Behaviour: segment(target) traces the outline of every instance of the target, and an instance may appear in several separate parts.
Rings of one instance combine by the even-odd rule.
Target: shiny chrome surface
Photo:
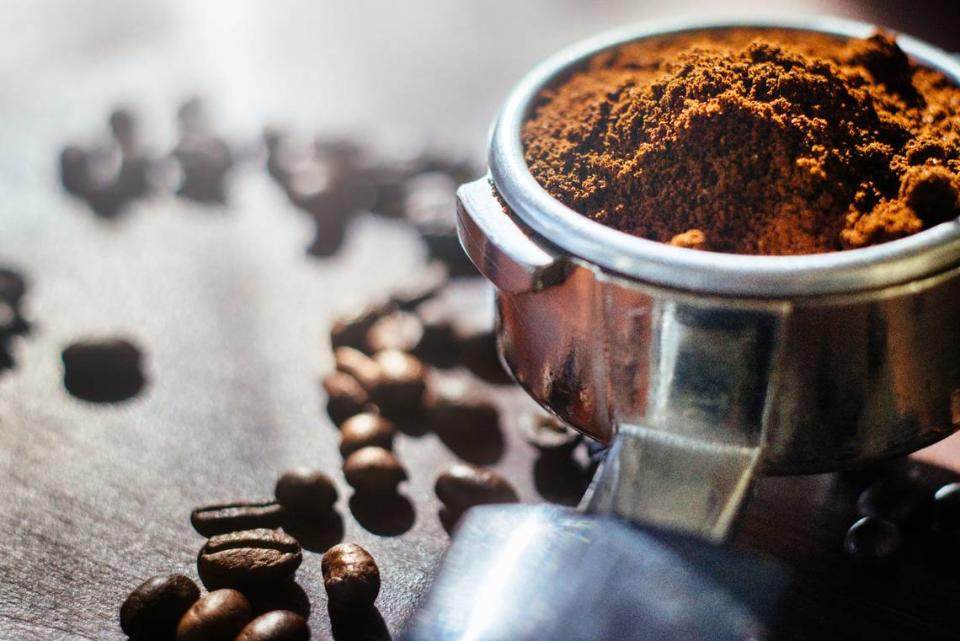
[[[588,435],[608,443],[617,434],[616,456],[603,467],[585,506],[721,538],[728,532],[754,473],[802,473],[829,470],[917,449],[960,429],[960,219],[907,238],[866,249],[798,257],[745,256],[686,250],[640,239],[594,223],[561,205],[534,182],[522,158],[519,133],[530,99],[552,78],[600,49],[653,34],[732,25],[813,29],[839,35],[863,36],[873,28],[861,23],[818,19],[810,21],[657,24],[594,40],[551,59],[522,82],[501,113],[491,143],[491,177],[463,186],[458,193],[461,237],[468,254],[496,287],[499,345],[504,362],[520,384],[545,407]],[[960,66],[952,57],[913,39],[898,38],[909,54],[960,81]],[[512,210],[505,212],[491,192],[491,181]]]

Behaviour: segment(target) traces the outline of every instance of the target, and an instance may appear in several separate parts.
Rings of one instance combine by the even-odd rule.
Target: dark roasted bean
[[[253,618],[252,608],[246,597],[240,592],[230,589],[222,589],[208,593],[191,606],[179,622],[176,632],[176,641],[232,641],[240,630]]]
[[[423,327],[418,317],[410,312],[397,311],[382,317],[370,327],[366,335],[366,345],[368,352],[373,353],[389,349],[407,352],[411,352],[417,347],[423,336]]]
[[[362,413],[354,416],[344,422],[340,428],[341,438],[340,451],[342,456],[346,457],[363,447],[374,446],[386,449],[392,449],[396,429],[390,421],[376,414],[368,413]]]
[[[225,187],[225,177],[233,162],[230,150],[224,141],[212,135],[190,132],[183,137],[172,152],[181,169],[181,182],[177,190],[178,195],[203,203],[221,203],[226,200]]]
[[[305,518],[315,517],[328,515],[333,508],[338,496],[334,482],[322,471],[299,467],[286,472],[277,480],[275,488],[275,495],[278,502],[294,517]]]
[[[522,435],[528,443],[545,453],[551,452],[568,453],[579,443],[582,437],[577,431],[565,425],[553,416],[537,413],[531,413],[524,417],[522,425]]]
[[[323,556],[321,566],[325,587],[332,607],[347,610],[365,610],[372,606],[378,595],[381,583],[379,570],[373,557],[361,546],[351,543],[343,543],[330,548]]]
[[[916,513],[925,498],[924,492],[916,483],[907,478],[890,477],[879,480],[867,487],[858,498],[856,506],[858,515],[875,517],[896,522],[902,522],[907,520]]]
[[[392,311],[391,306],[387,305],[376,305],[364,309],[353,315],[341,317],[335,321],[330,333],[331,347],[335,350],[340,347],[349,347],[359,350],[366,349],[366,336],[368,331],[378,320]]]
[[[240,502],[201,507],[194,509],[190,516],[191,523],[196,531],[200,534],[208,537],[231,532],[261,528],[276,528],[282,525],[285,513],[284,508],[276,502]]]
[[[182,616],[200,598],[200,591],[194,582],[185,576],[177,574],[155,576],[141,584],[129,594],[120,609],[120,624],[123,631],[133,640],[166,640],[172,637]]]
[[[340,425],[349,418],[370,409],[370,400],[367,392],[354,377],[344,372],[336,371],[326,376],[323,380],[322,384],[327,396],[327,410],[328,414],[336,425]]]
[[[516,502],[518,497],[514,488],[504,477],[488,469],[466,464],[459,463],[452,466],[438,476],[435,486],[436,495],[455,516],[469,508],[478,505]]]
[[[407,479],[406,471],[398,459],[390,451],[380,447],[364,447],[354,452],[347,457],[343,466],[344,475],[348,483],[360,494],[378,495],[395,493],[398,485]]]
[[[299,543],[292,537],[280,531],[268,529],[256,529],[214,536],[209,539],[198,555],[198,572],[205,585],[209,588],[229,587],[246,588],[279,582],[292,576],[302,561],[302,553]]]
[[[423,409],[423,398],[426,387],[426,369],[419,359],[400,351],[391,349],[378,352],[372,358],[380,370],[379,376],[368,389],[373,401],[385,416],[392,418],[402,418],[420,413]]]
[[[80,341],[67,347],[62,354],[64,369],[64,385],[71,394],[83,399],[96,402],[114,402],[127,399],[137,394],[143,386],[145,381],[142,369],[142,358],[140,350],[132,343],[123,339],[111,338]]]
[[[847,553],[856,560],[862,562],[882,562],[894,556],[899,550],[901,542],[900,529],[893,523],[883,519],[872,517],[863,517],[850,527],[844,540],[844,547]]]
[[[236,637],[235,641],[307,641],[310,637],[310,630],[304,618],[298,614],[287,610],[276,610],[262,615],[247,624]]]
[[[350,347],[339,347],[334,352],[334,357],[336,369],[350,375],[355,379],[369,392],[379,383],[382,376],[379,365],[372,359],[358,350]]]

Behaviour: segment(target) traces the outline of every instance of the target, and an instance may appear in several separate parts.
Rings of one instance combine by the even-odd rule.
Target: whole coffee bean
[[[322,384],[327,396],[327,412],[336,425],[340,425],[349,418],[370,408],[370,400],[367,392],[354,377],[346,373],[337,371],[328,375],[323,379]]]
[[[122,605],[120,611],[120,624],[123,631],[133,640],[168,639],[172,637],[182,616],[200,597],[200,590],[192,580],[185,576],[177,574],[155,576],[144,582],[131,592]]]
[[[390,421],[376,414],[368,413],[362,413],[354,416],[344,422],[340,429],[341,437],[340,451],[342,456],[346,457],[359,449],[370,446],[374,446],[389,450],[392,449],[396,429]]]
[[[62,358],[64,369],[64,385],[71,394],[79,398],[95,402],[115,402],[128,399],[137,394],[145,383],[142,367],[142,356],[140,350],[130,341],[118,338],[103,338],[86,340],[72,344],[63,351]]]
[[[276,528],[282,525],[285,514],[284,508],[276,502],[240,502],[199,507],[192,511],[190,517],[191,523],[196,531],[200,534],[208,537],[231,532],[262,528]]]
[[[867,487],[858,498],[856,506],[858,515],[875,517],[895,522],[904,522],[914,515],[925,499],[925,494],[918,484],[906,478],[889,477],[880,480]]]
[[[199,599],[183,616],[176,629],[176,641],[232,641],[238,633],[253,617],[252,607],[247,598],[241,593],[232,589],[223,589],[213,591]]]
[[[421,322],[423,329],[423,335],[414,353],[419,359],[441,368],[450,368],[457,364],[461,357],[461,347],[447,301],[442,298],[435,298],[425,302],[416,308],[416,313]]]
[[[370,392],[378,385],[382,377],[380,366],[372,359],[358,350],[350,347],[339,347],[334,352],[334,357],[336,369],[349,375],[356,379],[364,389]]]
[[[366,346],[368,351],[372,353],[390,349],[406,352],[412,352],[418,345],[423,336],[423,326],[419,319],[414,313],[398,311],[381,318],[371,326],[366,335]]]
[[[561,453],[566,454],[573,450],[582,438],[579,432],[565,425],[554,417],[537,413],[531,413],[524,418],[522,429],[522,435],[527,442],[538,449],[543,453]]]
[[[275,486],[275,494],[277,501],[295,517],[308,518],[329,515],[337,499],[338,495],[334,482],[323,472],[303,467],[299,467],[288,471],[281,475]]]
[[[221,203],[226,200],[225,187],[225,177],[233,163],[232,154],[226,142],[215,136],[206,133],[188,132],[181,139],[173,151],[172,156],[179,164],[181,171],[181,183],[177,190],[178,195],[203,203]]]
[[[883,519],[872,517],[863,517],[852,525],[845,536],[844,543],[845,551],[857,561],[873,563],[887,560],[894,556],[900,549],[901,537],[899,528],[893,523]]]
[[[448,377],[437,381],[431,388],[426,399],[429,422],[432,428],[439,432],[460,434],[465,436],[499,430],[499,412],[497,408],[473,381],[455,377]]]
[[[950,536],[960,533],[960,483],[949,483],[939,488],[934,494],[933,509],[933,528],[937,533]]]
[[[256,529],[212,536],[198,554],[198,571],[201,579],[208,588],[232,587],[247,588],[277,583],[292,576],[303,560],[300,546],[296,539],[280,531],[268,529]]]
[[[336,320],[331,330],[331,347],[335,350],[340,347],[350,347],[355,349],[362,350],[366,348],[366,336],[371,327],[381,318],[392,311],[390,306],[380,305],[373,305],[354,314],[342,317]]]
[[[476,505],[518,502],[518,497],[514,488],[506,479],[492,470],[462,463],[457,463],[450,467],[439,475],[435,484],[436,495],[452,513],[459,514]]]
[[[290,610],[276,610],[262,615],[247,624],[236,637],[235,641],[307,641],[310,637],[310,630],[304,618]]]
[[[355,451],[346,458],[343,467],[344,476],[349,484],[360,494],[367,494],[371,495],[396,493],[397,486],[408,478],[404,467],[392,452],[381,447],[368,446]]]
[[[372,400],[380,408],[384,415],[393,418],[401,418],[418,414],[423,408],[423,398],[426,387],[426,369],[419,359],[398,350],[388,349],[376,353],[373,358],[380,371],[380,375],[369,389]]]
[[[65,191],[75,196],[83,197],[88,193],[90,180],[87,153],[82,149],[75,147],[67,147],[61,151],[60,160],[60,179]]]
[[[331,607],[349,610],[362,610],[370,608],[377,598],[381,583],[379,570],[374,559],[363,547],[352,543],[342,543],[331,548],[322,556],[321,568],[325,586]]]

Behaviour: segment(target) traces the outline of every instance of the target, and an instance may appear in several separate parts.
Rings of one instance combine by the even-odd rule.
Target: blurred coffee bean
[[[214,590],[196,601],[184,615],[176,628],[176,641],[232,641],[240,631],[253,617],[251,605],[243,594],[233,589]]]
[[[16,308],[25,294],[26,288],[25,280],[21,274],[13,270],[4,268],[0,268],[0,300],[4,300]]]
[[[302,518],[321,517],[329,514],[333,508],[338,496],[334,482],[323,472],[303,467],[299,467],[283,473],[275,484],[275,495],[278,503],[284,507],[293,517]]]
[[[479,378],[495,384],[510,384],[512,380],[500,360],[498,351],[496,333],[492,330],[459,337],[461,344],[461,359],[464,365]]]
[[[169,640],[174,634],[181,617],[200,597],[200,590],[192,580],[185,576],[177,574],[153,576],[133,590],[122,604],[120,611],[120,624],[122,629],[133,641],[144,640]]]
[[[449,279],[447,269],[442,263],[435,261],[428,264],[424,270],[419,274],[414,282],[407,286],[395,289],[390,298],[390,304],[402,311],[415,311],[419,305],[433,298],[447,283]]]
[[[358,350],[350,347],[340,347],[334,350],[334,359],[336,369],[353,377],[373,397],[372,391],[381,381],[383,377],[380,365],[371,358]],[[372,399],[376,402],[376,398]]]
[[[916,513],[926,497],[922,488],[916,483],[907,478],[901,477],[889,477],[880,480],[868,486],[860,495],[856,503],[857,515],[875,517],[899,523],[906,521]]]
[[[408,479],[406,470],[394,454],[388,450],[381,447],[368,446],[359,449],[350,454],[345,460],[343,466],[343,472],[346,480],[359,494],[372,495],[395,494],[399,484]]]
[[[327,411],[334,423],[338,426],[351,417],[366,411],[370,408],[370,401],[368,393],[353,376],[343,372],[336,371],[328,375],[323,379],[322,384],[327,396]]]
[[[103,338],[80,341],[69,346],[61,353],[64,367],[64,384],[67,390],[76,397],[93,402],[116,402],[128,399],[136,395],[146,382],[142,370],[142,356],[140,350],[132,342],[118,338]]]
[[[222,203],[226,201],[225,182],[226,176],[233,163],[231,152],[225,141],[213,135],[192,132],[183,136],[170,155],[179,163],[181,171],[181,182],[177,190],[178,195],[203,203]]]
[[[900,548],[901,542],[901,536],[899,528],[892,522],[882,519],[868,516],[860,519],[851,526],[844,539],[844,548],[848,555],[860,562],[870,563],[886,561],[896,555]]]
[[[456,200],[455,195],[457,184],[450,175],[442,172],[427,172],[414,177],[407,183],[404,204],[405,215],[415,226],[427,246],[429,256],[442,262],[447,268],[451,277],[478,276],[478,271],[462,249],[456,230]]]
[[[19,320],[19,316],[14,306],[9,302],[0,298],[0,337],[10,334],[17,333],[20,324]]]
[[[129,110],[122,108],[118,108],[109,115],[108,121],[110,130],[114,138],[125,152],[131,151],[135,148],[137,140],[137,125],[135,116]]]
[[[470,507],[486,504],[512,503],[518,501],[517,493],[509,481],[492,470],[462,463],[457,463],[442,472],[438,477],[435,484],[436,495],[447,508],[457,517]]]
[[[933,529],[940,534],[952,537],[960,533],[960,483],[953,482],[940,487],[934,494],[933,507]]]
[[[582,439],[580,433],[562,423],[559,419],[545,414],[535,413],[528,413],[521,422],[522,435],[525,441],[545,454],[550,453],[569,454]]]
[[[254,529],[211,537],[200,551],[197,562],[199,575],[206,586],[211,589],[224,587],[249,588],[278,583],[292,576],[302,561],[302,552],[297,540],[285,533],[270,529]]]
[[[67,146],[60,154],[60,177],[62,185],[67,192],[76,196],[86,196],[89,188],[89,180],[87,161],[87,155],[85,151],[77,147]]]
[[[191,524],[198,533],[207,537],[238,531],[262,528],[276,528],[282,525],[285,514],[284,507],[275,502],[240,502],[208,506],[195,508],[190,515]]]
[[[304,618],[297,613],[287,610],[276,610],[259,616],[244,627],[236,637],[234,641],[308,641],[310,637],[310,630]]]
[[[323,555],[321,565],[322,573],[331,608],[347,610],[365,610],[371,608],[379,593],[381,584],[379,569],[373,557],[362,547],[353,543],[343,543],[333,547]]]
[[[389,305],[374,305],[363,309],[354,314],[342,316],[334,322],[330,335],[331,348],[335,350],[340,347],[350,347],[361,351],[367,349],[367,334],[376,322],[393,311]]]
[[[306,253],[317,258],[325,258],[335,255],[341,248],[346,238],[347,230],[345,222],[338,218],[329,219],[315,219],[314,236],[306,249]]]
[[[448,448],[461,458],[475,464],[493,464],[501,457],[504,449],[504,440],[500,425],[499,410],[471,378],[460,376],[434,378],[426,400],[426,416],[428,425]]]
[[[374,446],[389,450],[392,449],[396,429],[391,422],[379,415],[370,413],[360,413],[350,418],[343,423],[340,429],[341,435],[340,451],[342,456],[346,457],[359,449],[370,446]]]
[[[452,312],[447,301],[441,298],[433,298],[416,307],[416,313],[421,322],[423,333],[421,340],[414,352],[417,357],[428,363],[437,367],[446,369],[454,366],[460,361],[461,353],[454,322]]]
[[[366,343],[367,351],[373,353],[390,349],[413,353],[423,337],[423,327],[418,317],[411,312],[396,311],[380,318],[370,327],[366,334]]]
[[[373,360],[379,370],[379,375],[368,388],[371,398],[385,416],[392,418],[401,418],[418,415],[423,410],[423,398],[426,387],[426,369],[420,360],[409,354],[392,348],[374,353]]]

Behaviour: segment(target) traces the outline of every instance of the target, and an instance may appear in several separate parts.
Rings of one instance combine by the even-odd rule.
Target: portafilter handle
[[[609,451],[581,505],[583,512],[615,514],[632,521],[695,535],[717,543],[727,537],[744,504],[760,461],[760,433],[751,431],[732,433],[722,429],[710,430],[711,426],[670,431],[637,425],[619,424]],[[480,272],[500,290],[514,294],[540,291],[562,280],[568,272],[569,260],[553,253],[532,239],[505,211],[495,195],[489,176],[460,187],[458,191],[458,227],[463,247]],[[710,356],[719,346],[687,336],[681,341],[665,341],[662,351],[682,342],[684,363],[710,363]],[[697,330],[678,322],[685,333]],[[722,386],[725,373],[717,374]],[[728,396],[734,398],[738,394],[734,388]]]

